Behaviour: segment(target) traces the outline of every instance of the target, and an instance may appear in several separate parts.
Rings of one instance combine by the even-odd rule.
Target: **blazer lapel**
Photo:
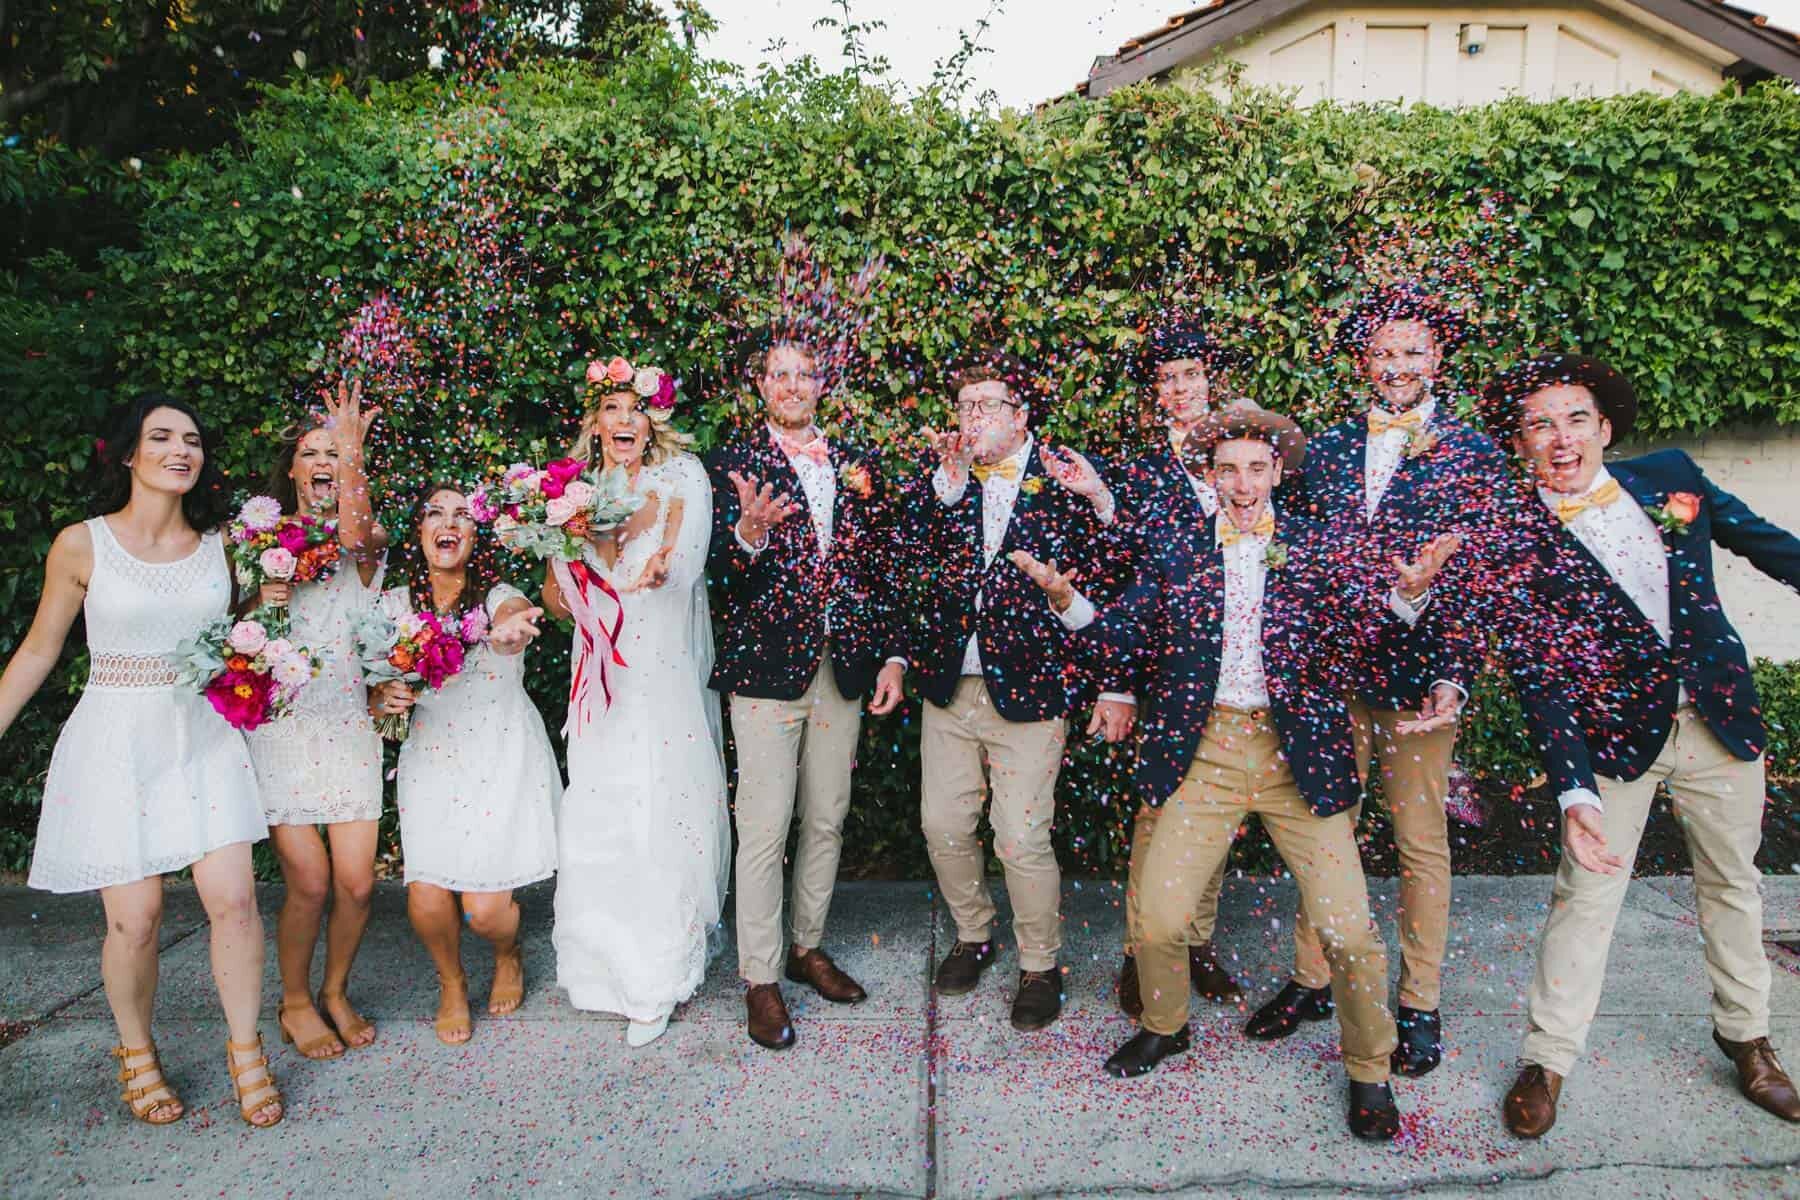
[[[1701,567],[1695,556],[1689,553],[1692,534],[1669,529],[1650,517],[1657,526],[1664,546],[1667,566],[1671,633],[1671,646],[1676,642],[1675,631],[1689,623],[1686,618],[1691,606],[1679,602],[1679,597],[1696,595],[1696,581],[1693,577]],[[1622,464],[1608,467],[1609,471],[1625,491],[1649,515],[1649,509],[1662,507],[1668,500],[1669,492],[1655,486],[1638,472]]]
[[[1014,546],[1018,530],[1032,507],[1036,492],[1044,487],[1043,466],[1035,440],[1019,480],[1019,490],[995,557],[996,564],[1007,555]]]

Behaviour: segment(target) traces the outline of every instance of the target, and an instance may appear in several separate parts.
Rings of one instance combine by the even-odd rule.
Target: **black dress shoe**
[[[1399,1131],[1400,1116],[1389,1083],[1370,1084],[1351,1081],[1348,1120],[1352,1134],[1361,1139],[1375,1141],[1389,1141],[1395,1138]]]
[[[1014,1028],[1023,1032],[1034,1032],[1047,1028],[1059,1017],[1062,1005],[1060,969],[1054,967],[1045,971],[1021,971],[1018,988],[1011,1012],[1011,1022]]]
[[[1212,943],[1206,942],[1191,946],[1189,950],[1190,977],[1195,991],[1208,1000],[1221,1004],[1239,1004],[1243,998],[1241,987],[1218,961]]]
[[[1135,1019],[1142,1015],[1143,1007],[1139,977],[1135,957],[1128,955],[1124,957],[1119,974],[1117,988],[1119,1007],[1124,1014]]]
[[[935,976],[934,985],[940,995],[959,995],[968,993],[975,988],[982,973],[993,961],[995,954],[992,942],[972,943],[958,940],[940,963]]]
[[[1398,1043],[1391,1057],[1391,1070],[1398,1075],[1415,1078],[1426,1074],[1441,1063],[1443,1044],[1440,1014],[1435,1010],[1418,1010],[1402,1005],[1397,1008],[1396,1022]]]
[[[1129,1078],[1143,1075],[1151,1071],[1164,1059],[1172,1055],[1187,1052],[1191,1045],[1190,1027],[1185,1025],[1173,1035],[1162,1035],[1146,1030],[1141,1030],[1106,1061],[1104,1068],[1107,1073],[1117,1078]]]
[[[1274,1040],[1290,1036],[1303,1021],[1323,1021],[1335,1016],[1335,1008],[1328,988],[1307,988],[1290,979],[1276,996],[1260,1008],[1245,1026],[1245,1035],[1260,1040]]]

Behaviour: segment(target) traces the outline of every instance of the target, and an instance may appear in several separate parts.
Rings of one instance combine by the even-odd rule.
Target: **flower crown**
[[[588,383],[621,387],[629,386],[630,390],[646,401],[651,408],[666,411],[674,407],[676,392],[676,378],[657,366],[635,367],[623,357],[614,355],[608,362],[592,361],[588,364],[585,377]]]

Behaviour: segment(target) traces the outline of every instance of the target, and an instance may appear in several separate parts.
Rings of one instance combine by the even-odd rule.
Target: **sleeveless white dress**
[[[144,563],[123,549],[102,517],[86,521],[93,544],[93,570],[83,604],[91,669],[81,697],[57,739],[47,777],[29,879],[31,887],[62,893],[90,891],[176,871],[225,846],[264,839],[267,831],[244,738],[198,692],[177,687],[171,658],[178,644],[230,609],[231,581],[219,533],[206,533],[194,554],[170,563]]]
[[[427,883],[458,892],[504,892],[551,876],[557,865],[555,810],[562,796],[562,779],[543,721],[524,688],[524,654],[504,655],[479,645],[442,690],[420,690],[411,718],[411,730],[399,753],[397,792],[406,883]],[[385,592],[383,606],[396,619],[412,610],[408,587]],[[485,602],[489,618],[507,601],[524,596],[518,589],[501,583],[490,590]]]
[[[621,595],[624,618],[619,649],[627,667],[609,667],[610,708],[595,680],[590,720],[571,727],[568,752],[569,782],[559,817],[560,855],[553,936],[559,982],[575,1007],[654,1022],[692,995],[705,974],[727,885],[730,837],[717,698],[705,685],[712,666],[712,640],[703,573],[711,521],[711,486],[697,458],[681,455],[640,472],[636,490],[659,497],[659,513],[651,528],[628,543],[613,569],[591,557],[590,563]],[[669,500],[676,495],[685,503],[681,530],[663,587],[624,593],[663,540]],[[602,599],[603,615],[614,610]]]
[[[377,567],[370,586],[365,589],[355,562],[346,553],[328,579],[294,586],[290,594],[291,641],[306,647],[320,659],[321,669],[283,716],[247,733],[268,825],[315,825],[379,819],[383,807],[382,744],[367,710],[367,693],[355,651],[355,616],[379,597],[384,566]]]

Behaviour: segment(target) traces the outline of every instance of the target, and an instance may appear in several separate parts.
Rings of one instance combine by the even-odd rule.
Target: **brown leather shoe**
[[[1204,998],[1219,1004],[1240,1004],[1244,996],[1240,986],[1218,962],[1211,941],[1190,946],[1189,951],[1190,978],[1195,991]]]
[[[1117,989],[1119,1006],[1124,1014],[1135,1019],[1140,1018],[1143,1012],[1143,1003],[1137,966],[1135,956],[1125,955],[1118,977]]]
[[[1767,1038],[1763,1037],[1741,1043],[1728,1041],[1715,1030],[1713,1036],[1716,1043],[1737,1068],[1740,1091],[1756,1105],[1790,1122],[1800,1122],[1800,1097]]]
[[[779,1050],[791,1047],[795,1041],[794,1031],[778,985],[772,984],[751,985],[746,992],[749,1035],[754,1042],[767,1048]]]
[[[1504,1118],[1508,1129],[1519,1138],[1535,1139],[1548,1132],[1555,1122],[1563,1077],[1541,1065],[1527,1063],[1504,1100]]]
[[[867,998],[867,993],[858,983],[841,970],[827,954],[819,949],[812,949],[798,955],[791,948],[785,970],[786,978],[793,982],[808,985],[829,1002],[840,1004],[858,1004]]]

